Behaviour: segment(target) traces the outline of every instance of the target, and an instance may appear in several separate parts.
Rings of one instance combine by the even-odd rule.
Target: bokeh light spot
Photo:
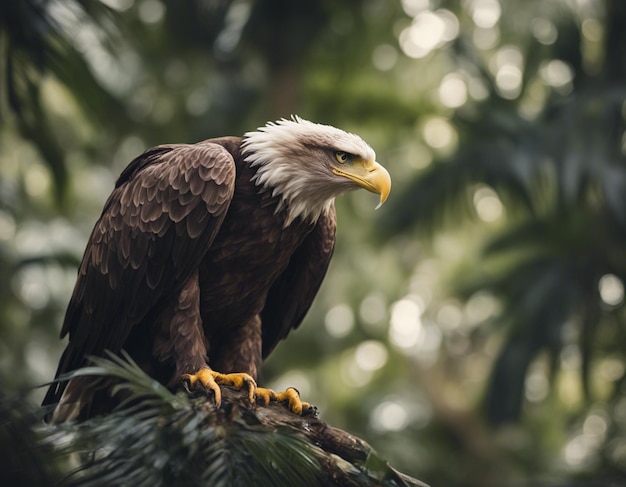
[[[598,19],[592,18],[588,18],[583,21],[581,28],[582,33],[589,41],[594,42],[598,42],[602,41],[604,34],[604,28],[602,24]]]
[[[536,370],[529,373],[525,381],[525,396],[528,401],[533,402],[539,402],[543,400],[547,397],[549,390],[549,381],[545,373],[541,371]]]
[[[354,324],[354,314],[350,306],[346,304],[340,304],[333,307],[327,311],[324,321],[326,330],[330,335],[336,338],[340,338],[346,336],[352,331]]]
[[[457,305],[448,303],[441,306],[436,315],[437,322],[440,326],[446,330],[452,330],[456,328],[461,324],[462,320],[462,315],[461,311]]]
[[[459,25],[458,20],[452,12],[442,9],[435,12],[429,11],[425,11],[421,12],[415,16],[410,26],[406,28],[400,33],[399,40],[401,48],[406,55],[413,58],[423,58],[435,49],[457,37],[459,32]]]
[[[409,417],[408,412],[405,407],[397,402],[389,401],[384,401],[375,408],[372,413],[371,422],[373,428],[379,431],[399,431],[407,426]]]
[[[388,44],[381,44],[375,48],[372,54],[372,63],[377,70],[384,71],[388,71],[392,69],[395,65],[398,59],[398,51],[392,46]]]
[[[386,364],[388,357],[388,353],[386,347],[381,342],[373,340],[369,340],[361,343],[357,348],[355,352],[355,359],[357,364],[362,370],[373,371],[380,369]]]
[[[600,296],[603,302],[611,306],[616,306],[622,303],[624,299],[624,285],[620,278],[619,278],[613,274],[605,274],[599,281],[598,285]]]
[[[159,22],[163,17],[165,13],[165,5],[161,2],[157,0],[144,0],[139,6],[138,12],[139,18],[141,21],[147,24],[154,24]]]
[[[494,48],[498,43],[500,39],[500,33],[498,28],[494,27],[489,29],[484,29],[478,27],[474,29],[472,37],[474,44],[480,49],[484,50],[488,50]]]
[[[374,292],[367,295],[361,302],[359,308],[359,317],[366,325],[376,325],[382,323],[386,316],[387,312],[387,302],[383,294]]]
[[[434,117],[429,119],[424,123],[422,132],[423,132],[424,141],[431,147],[435,149],[450,149],[457,144],[457,132],[445,118]]]
[[[503,211],[503,206],[495,191],[487,186],[482,185],[474,192],[473,199],[474,206],[477,214],[480,219],[487,223],[496,221],[501,218]]]
[[[499,20],[501,15],[501,8],[499,2],[496,0],[474,0],[471,5],[472,15],[472,19],[477,26],[482,28],[489,29],[495,26]]]
[[[496,75],[495,81],[500,94],[505,98],[512,99],[517,98],[521,92],[522,72],[517,66],[510,64],[506,64],[499,69]]]
[[[438,92],[441,103],[445,106],[451,108],[457,108],[462,106],[467,102],[468,91],[466,83],[460,75],[453,73],[445,76],[441,81]]]
[[[389,333],[389,338],[392,344],[401,349],[405,349],[417,346],[422,330],[421,314],[422,310],[415,300],[407,298],[394,302],[391,308],[391,313]]]
[[[543,62],[539,70],[540,77],[546,84],[558,90],[561,94],[566,94],[570,91],[572,82],[574,77],[574,72],[570,65],[558,59]]]
[[[403,9],[407,15],[413,17],[417,15],[421,12],[429,7],[429,0],[402,0],[402,5]]]
[[[558,35],[558,31],[556,27],[550,20],[543,18],[534,18],[530,24],[530,29],[534,37],[541,43],[545,45],[550,45],[557,41]]]

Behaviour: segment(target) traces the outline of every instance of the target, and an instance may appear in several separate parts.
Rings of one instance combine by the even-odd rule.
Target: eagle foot
[[[292,387],[287,388],[286,390],[278,393],[271,389],[256,387],[256,398],[257,402],[262,402],[266,407],[272,401],[282,403],[286,403],[288,409],[292,412],[298,415],[302,415],[305,413],[315,413],[316,409],[307,402],[301,401],[298,390]]]
[[[207,367],[199,369],[195,374],[183,374],[182,381],[185,387],[189,391],[201,387],[208,391],[213,391],[215,403],[218,408],[221,404],[221,392],[220,385],[229,385],[241,389],[247,389],[249,402],[254,403],[255,399],[256,383],[254,379],[249,374],[243,373],[236,373],[224,374],[214,371]]]

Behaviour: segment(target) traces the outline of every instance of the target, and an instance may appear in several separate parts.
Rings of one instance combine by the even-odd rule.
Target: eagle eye
[[[349,154],[345,152],[341,151],[336,151],[334,154],[336,159],[339,164],[343,164],[350,163],[352,158],[353,157]]]

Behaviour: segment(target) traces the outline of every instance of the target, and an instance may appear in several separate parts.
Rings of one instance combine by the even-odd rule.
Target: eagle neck
[[[333,204],[336,195],[333,191],[332,185],[328,185],[323,174],[313,174],[308,170],[303,170],[302,166],[296,161],[283,157],[266,158],[254,153],[247,153],[244,160],[252,170],[251,182],[258,188],[258,192],[269,195],[276,200],[274,214],[286,213],[284,227],[288,226],[298,219],[313,224],[323,215],[328,214]]]

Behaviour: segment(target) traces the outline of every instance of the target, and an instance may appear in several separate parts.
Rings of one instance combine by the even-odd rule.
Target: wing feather
[[[208,250],[224,219],[234,192],[235,164],[232,155],[220,145],[206,142],[194,145],[178,145],[160,146],[147,151],[136,159],[123,171],[92,232],[79,270],[77,282],[67,310],[61,336],[69,335],[69,342],[57,369],[57,376],[84,365],[86,356],[102,354],[106,350],[119,352],[133,327],[146,317],[156,303],[181,289]],[[44,404],[58,403],[66,384],[61,383],[50,386]]]
[[[334,207],[319,219],[313,231],[306,238],[291,258],[286,269],[273,285],[268,294],[265,306],[261,313],[262,325],[262,353],[264,359],[268,356],[280,340],[284,339],[291,330],[298,327],[311,306],[326,273],[334,250],[336,223]]]

